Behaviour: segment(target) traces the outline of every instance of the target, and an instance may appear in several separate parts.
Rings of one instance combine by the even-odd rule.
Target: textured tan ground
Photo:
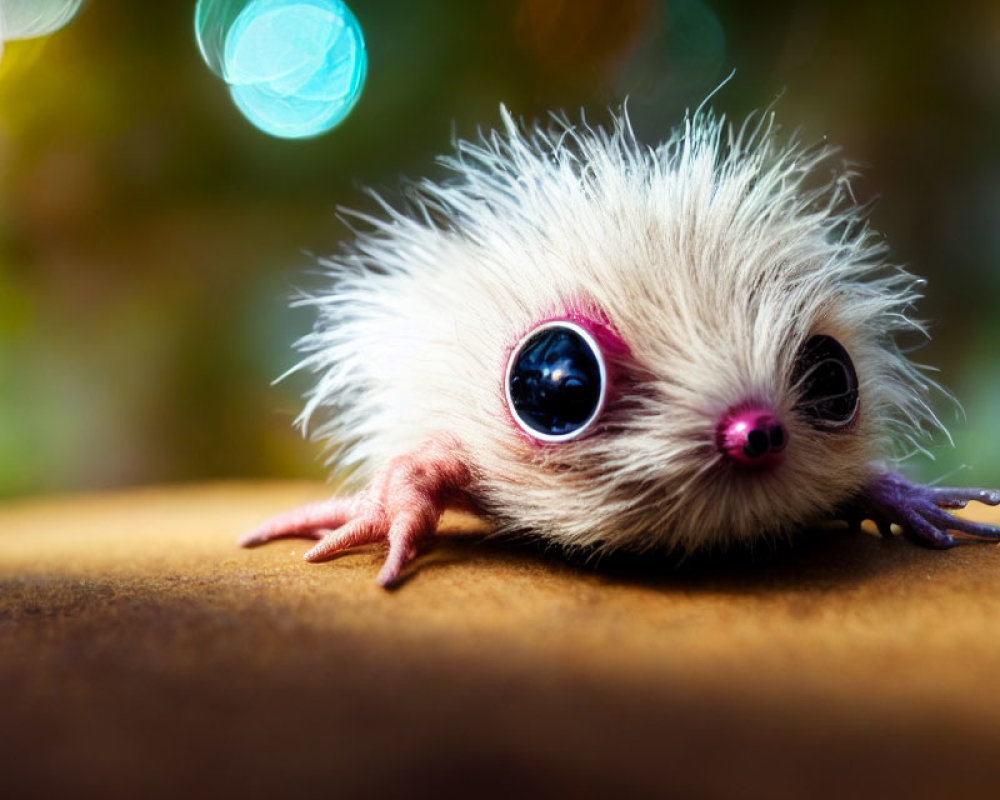
[[[792,548],[677,567],[663,560],[618,560],[599,569],[567,562],[538,548],[458,538],[425,555],[415,576],[391,594],[375,586],[379,552],[362,550],[319,566],[300,561],[306,545],[292,539],[247,552],[232,546],[236,535],[273,512],[325,495],[322,485],[285,483],[180,487],[10,503],[0,508],[0,792],[5,797],[384,796],[754,796],[1000,796],[1000,549],[988,544],[939,553],[839,530],[804,534]]]

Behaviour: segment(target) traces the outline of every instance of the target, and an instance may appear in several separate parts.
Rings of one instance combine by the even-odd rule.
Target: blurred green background
[[[916,358],[940,367],[940,380],[963,401],[966,421],[941,397],[939,407],[958,444],[911,463],[921,477],[996,484],[1000,479],[1000,324],[996,311],[1000,290],[1000,4],[829,2],[746,3],[739,0],[356,0],[350,3],[367,36],[370,67],[365,91],[351,118],[324,138],[294,142],[269,138],[241,119],[221,81],[201,62],[193,36],[193,2],[90,1],[68,27],[44,40],[9,43],[0,66],[0,496],[166,481],[259,476],[323,476],[317,446],[303,442],[291,426],[306,379],[269,384],[295,361],[289,345],[311,325],[310,313],[286,308],[295,285],[315,285],[312,255],[332,252],[347,232],[334,214],[338,204],[369,209],[359,185],[392,191],[400,176],[441,175],[432,157],[449,149],[451,139],[497,123],[500,101],[529,119],[558,107],[600,122],[625,96],[641,138],[654,143],[734,67],[736,76],[713,103],[735,119],[774,100],[782,123],[812,141],[826,138],[866,168],[855,187],[860,200],[880,197],[872,216],[899,261],[930,280],[922,310],[936,337]]]

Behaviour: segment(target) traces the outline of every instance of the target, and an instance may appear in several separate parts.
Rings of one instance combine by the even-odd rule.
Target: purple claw
[[[993,506],[1000,505],[1000,490],[982,489],[925,487],[921,487],[935,504],[943,508],[964,508],[968,501],[974,501]]]
[[[948,513],[936,505],[920,510],[920,515],[930,522],[938,525],[943,529],[961,532],[977,538],[983,538],[1000,540],[1000,527],[957,517]]]
[[[903,526],[904,535],[913,542],[936,549],[946,549],[954,546],[957,542],[944,526],[937,526],[913,508],[907,508],[902,511],[904,523],[899,523]]]
[[[873,519],[882,537],[891,536],[891,523],[899,524],[908,538],[921,545],[940,549],[953,547],[962,541],[977,540],[1000,541],[1000,527],[957,517],[943,510],[963,508],[970,500],[993,506],[1000,505],[1000,491],[987,489],[928,487],[913,483],[894,473],[881,473],[864,489],[848,512],[849,518]]]

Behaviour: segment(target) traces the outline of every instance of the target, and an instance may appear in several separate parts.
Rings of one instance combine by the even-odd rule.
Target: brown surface
[[[270,513],[325,494],[314,484],[230,484],[14,503],[0,509],[0,792],[6,796],[309,796],[377,796],[400,790],[414,796],[543,793],[579,796],[816,796],[997,796],[1000,765],[1000,550],[988,544],[939,553],[835,530],[804,535],[793,548],[675,569],[662,560],[622,560],[598,570],[562,561],[535,548],[455,539],[425,556],[415,577],[391,594],[374,585],[380,554],[368,549],[319,566],[302,563],[303,542],[288,540],[253,551],[237,550],[233,538]]]

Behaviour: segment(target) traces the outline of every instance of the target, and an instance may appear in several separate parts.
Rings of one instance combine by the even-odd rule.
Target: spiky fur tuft
[[[624,110],[607,130],[556,119],[551,129],[523,128],[502,108],[503,129],[457,145],[456,154],[443,160],[454,180],[410,186],[410,207],[402,211],[379,199],[385,216],[360,218],[371,227],[325,264],[333,288],[302,300],[319,314],[314,330],[298,343],[305,357],[299,366],[319,375],[298,422],[323,418],[313,434],[332,445],[332,462],[363,480],[394,456],[415,450],[436,431],[451,431],[462,443],[477,476],[474,494],[503,529],[531,531],[567,546],[693,549],[779,533],[829,513],[871,477],[876,461],[919,445],[924,429],[938,425],[925,400],[931,384],[898,350],[896,336],[923,329],[910,316],[919,281],[890,263],[849,190],[850,171],[835,162],[833,149],[781,141],[770,113],[735,128],[710,112],[697,112],[657,148],[638,144]],[[608,407],[596,432],[550,447],[533,444],[510,422],[502,384],[506,357],[516,340],[542,319],[581,304],[606,316],[629,348],[616,366],[629,377],[627,390]],[[860,381],[861,411],[850,433],[818,432],[796,416],[789,378],[798,346],[816,332],[835,336],[852,355]],[[726,409],[747,401],[766,402],[787,422],[787,461],[772,473],[745,475],[726,463],[713,443],[716,422]]]

